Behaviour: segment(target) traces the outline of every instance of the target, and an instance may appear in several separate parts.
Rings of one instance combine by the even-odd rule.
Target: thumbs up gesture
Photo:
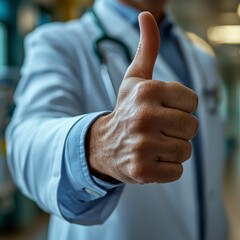
[[[161,183],[175,181],[181,177],[183,170],[182,163],[190,158],[192,147],[190,141],[195,135],[198,129],[198,120],[191,114],[197,109],[198,101],[197,95],[191,90],[176,82],[167,83],[160,81],[156,81],[152,80],[152,75],[155,63],[159,50],[160,40],[158,27],[152,15],[148,12],[144,12],[139,15],[140,31],[141,33],[139,45],[134,59],[127,71],[120,87],[116,106],[113,112],[109,115],[100,117],[94,122],[89,131],[87,140],[88,160],[91,173],[105,180],[115,179],[127,183]]]

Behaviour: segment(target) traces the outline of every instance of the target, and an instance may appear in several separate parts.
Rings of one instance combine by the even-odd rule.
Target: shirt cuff
[[[102,197],[106,195],[108,191],[116,187],[124,185],[121,183],[112,183],[106,182],[91,175],[88,167],[86,155],[85,143],[86,137],[88,130],[94,121],[98,118],[102,116],[111,113],[108,111],[104,111],[102,112],[92,113],[84,115],[73,127],[70,131],[67,138],[65,148],[65,160],[64,158],[66,169],[66,173],[69,180],[71,184],[76,191],[84,191],[91,195],[91,200],[96,199]]]

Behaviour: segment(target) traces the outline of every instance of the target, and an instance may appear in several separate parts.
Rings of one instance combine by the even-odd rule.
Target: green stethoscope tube
[[[92,14],[95,20],[95,22],[98,27],[101,31],[102,35],[96,40],[95,41],[93,45],[94,51],[100,63],[100,69],[102,80],[104,84],[110,101],[113,108],[115,107],[117,96],[117,94],[114,88],[113,84],[108,68],[106,60],[100,49],[100,47],[101,43],[106,42],[112,42],[112,43],[121,47],[129,63],[133,60],[132,59],[130,51],[127,45],[123,42],[116,38],[109,36],[105,28],[101,22],[94,9],[89,10]]]

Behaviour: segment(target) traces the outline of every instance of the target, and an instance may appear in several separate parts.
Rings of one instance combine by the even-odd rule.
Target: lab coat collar
[[[108,34],[118,39],[124,43],[128,46],[131,53],[132,60],[134,57],[138,46],[139,38],[139,33],[135,27],[133,26],[125,19],[120,15],[113,11],[113,9],[104,1],[98,0],[94,5],[94,9],[98,17],[103,24]],[[153,79],[158,79],[163,80],[167,82],[174,81],[179,81],[177,76],[170,68],[163,58],[159,54],[155,66],[153,75]],[[113,24],[120,27],[112,28]],[[111,19],[111,21],[108,20]]]
[[[120,15],[115,12],[104,0],[99,0],[94,4],[94,8],[96,12],[98,17],[105,27],[108,34],[118,39],[124,43],[128,46],[131,53],[132,60],[134,57],[138,46],[139,38],[139,33],[133,25],[129,24],[129,22]],[[203,79],[203,69],[199,69],[199,64],[198,57],[194,53],[195,51],[190,41],[180,27],[178,27],[170,9],[166,7],[166,15],[169,20],[173,25],[172,29],[181,48],[189,70],[190,78],[192,79],[193,83],[194,90],[201,96],[204,86],[208,83],[203,81],[208,79]],[[158,79],[167,82],[176,81],[181,82],[179,78],[166,62],[159,53],[157,58],[155,66],[153,75],[153,79]],[[112,27],[114,23],[116,27]],[[111,19],[111,21],[108,20]]]

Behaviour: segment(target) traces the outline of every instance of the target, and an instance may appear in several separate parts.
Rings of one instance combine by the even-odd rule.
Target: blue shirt
[[[91,208],[92,205],[95,205],[95,200],[101,197],[118,196],[121,192],[124,186],[122,183],[116,184],[105,182],[91,175],[88,168],[85,149],[85,140],[87,132],[92,123],[99,117],[108,112],[106,112],[87,114],[79,121],[75,125],[71,130],[67,138],[65,146],[65,153],[62,166],[62,175],[60,183],[58,197],[60,210],[64,217],[68,219],[73,219],[75,210],[81,208]],[[165,17],[160,26],[161,44],[160,53],[170,67],[182,82],[189,86],[189,78],[185,62],[183,58],[172,29],[174,23],[170,18]],[[114,0],[106,0],[109,5],[118,13],[139,29],[138,20],[139,11],[127,5]],[[107,207],[110,209],[113,207],[110,203]]]

